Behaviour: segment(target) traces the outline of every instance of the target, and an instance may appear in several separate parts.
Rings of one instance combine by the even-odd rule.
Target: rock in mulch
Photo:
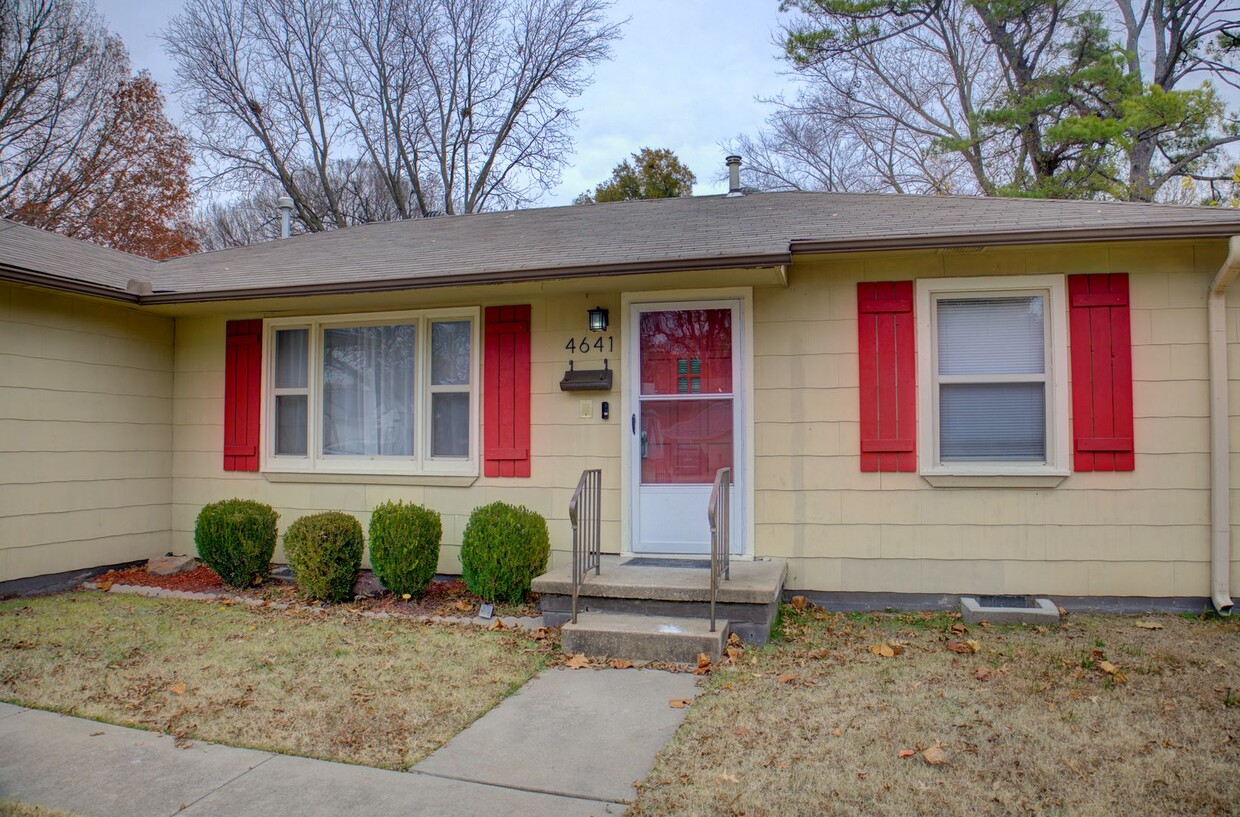
[[[194,569],[197,565],[197,560],[192,556],[187,555],[175,556],[170,555],[151,558],[148,562],[146,568],[149,573],[159,576],[171,576]]]
[[[353,589],[354,596],[359,599],[376,597],[382,595],[385,591],[382,585],[372,572],[368,570],[360,571],[354,584]]]

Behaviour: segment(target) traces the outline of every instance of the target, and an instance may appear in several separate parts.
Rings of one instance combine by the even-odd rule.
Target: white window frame
[[[480,431],[481,309],[474,307],[374,313],[358,313],[264,319],[262,367],[261,424],[262,471],[274,474],[347,474],[417,476],[479,476],[481,436]],[[401,323],[415,323],[415,428],[413,457],[379,456],[325,456],[322,450],[323,330],[327,328],[391,325]],[[431,386],[430,327],[434,321],[470,320],[469,457],[431,457],[431,391],[465,391],[464,387]],[[307,390],[275,389],[275,334],[278,330],[308,328],[308,386]],[[307,456],[276,455],[275,450],[275,395],[289,393],[307,393]]]
[[[1069,474],[1067,308],[1065,276],[1061,274],[993,277],[920,279],[916,283],[916,307],[918,378],[918,446],[920,473],[935,485],[1001,484],[1004,479],[1028,478],[1033,481],[1010,483],[1032,486],[1054,485]],[[1013,461],[941,463],[939,451],[939,390],[936,303],[941,298],[1021,296],[1034,294],[1046,295],[1045,319],[1046,439],[1046,461],[1042,463],[1025,463]],[[985,375],[970,379],[985,380]]]

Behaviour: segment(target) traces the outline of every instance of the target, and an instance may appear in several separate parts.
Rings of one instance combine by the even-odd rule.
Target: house
[[[236,496],[271,502],[285,526],[304,513],[340,508],[360,517],[388,498],[422,502],[444,514],[443,573],[459,573],[458,542],[471,509],[494,499],[522,503],[548,517],[556,568],[571,560],[570,502],[583,471],[600,468],[602,550],[626,556],[704,556],[710,543],[706,508],[719,467],[729,466],[733,566],[752,558],[785,560],[785,587],[869,603],[919,605],[950,594],[1048,594],[1057,598],[1229,610],[1240,563],[1232,538],[1240,502],[1229,481],[1240,460],[1230,429],[1240,405],[1240,344],[1240,299],[1226,294],[1240,267],[1240,211],[1121,203],[737,191],[715,196],[504,212],[362,226],[160,262],[146,261],[11,223],[0,223],[0,582],[192,550],[193,521],[204,503]]]

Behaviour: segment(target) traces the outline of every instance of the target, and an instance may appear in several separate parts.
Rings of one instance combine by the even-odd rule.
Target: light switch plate
[[[580,400],[580,418],[585,419],[593,417],[593,400]]]

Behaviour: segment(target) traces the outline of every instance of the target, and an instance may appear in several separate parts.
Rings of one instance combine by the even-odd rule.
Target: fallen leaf
[[[704,652],[700,652],[697,657],[697,666],[699,669],[704,668],[709,668],[711,664],[711,659],[710,655]]]
[[[741,648],[733,646],[728,646],[725,651],[729,660],[734,662],[742,658],[745,651]]]
[[[743,643],[741,637],[736,633],[734,632],[729,635],[728,641],[728,645],[735,647],[740,647]]]
[[[1056,704],[1052,702],[1047,702],[1047,708],[1049,712],[1057,712],[1058,708]]]
[[[739,782],[737,777],[733,775],[724,773],[725,774],[719,774],[716,779],[720,782],[724,782],[735,783]]]
[[[472,610],[473,606],[470,602],[462,599],[455,600],[455,609],[462,612],[467,612]]]
[[[633,662],[628,659],[613,659],[610,664],[613,669],[628,669],[633,667]]]
[[[790,682],[795,679],[796,675],[792,672],[788,672],[778,676],[777,679],[778,683],[785,684]]]
[[[105,592],[109,591],[113,584],[113,582],[109,580],[105,580],[98,583],[98,589]]]
[[[565,662],[565,666],[571,669],[580,669],[587,668],[591,665],[589,659],[582,653],[577,653],[572,656]]]
[[[962,641],[964,642],[950,641],[946,643],[947,649],[958,654],[972,654],[978,652],[980,648],[979,642],[972,640]]]
[[[840,729],[837,728],[832,730],[832,735],[836,737],[840,737],[842,733]]]
[[[811,659],[822,659],[828,657],[831,651],[827,648],[819,648],[809,651],[806,656]]]
[[[950,632],[957,634],[964,634],[968,632],[967,626],[962,623],[958,622],[954,623],[950,626]]]
[[[981,681],[986,682],[991,680],[991,670],[988,668],[980,668],[975,671],[974,676],[976,679]]]
[[[498,618],[493,619],[488,627],[488,630],[495,631],[507,629],[506,625]]]
[[[169,692],[177,696],[183,695],[186,691],[186,685],[183,681],[178,681],[169,686]]]
[[[532,637],[537,641],[546,640],[549,636],[549,628],[540,625],[534,633]]]
[[[88,733],[91,737],[104,735],[106,733],[103,731],[96,731],[94,732]]]
[[[903,647],[886,643],[873,645],[869,649],[874,654],[888,658],[900,655],[903,651]]]
[[[808,601],[806,597],[801,595],[791,597],[790,603],[794,610],[798,612],[804,612],[804,611],[808,605]]]
[[[1163,625],[1157,621],[1149,620],[1140,620],[1136,622],[1136,626],[1143,629],[1154,630],[1159,630],[1163,629]]]
[[[1111,675],[1115,675],[1118,671],[1118,667],[1110,662],[1105,660],[1098,664],[1099,669],[1105,673]]]
[[[688,707],[691,703],[691,699],[676,698],[678,699],[669,699],[669,707],[677,709],[682,709]]]
[[[904,759],[910,758],[916,756],[918,753],[916,749],[901,749],[898,754],[899,758]]]
[[[928,765],[935,766],[945,764],[948,759],[946,752],[938,746],[932,746],[923,751],[921,755],[924,762]]]

